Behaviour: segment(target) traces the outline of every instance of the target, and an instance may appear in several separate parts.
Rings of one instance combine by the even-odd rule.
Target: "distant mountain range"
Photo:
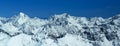
[[[120,15],[117,15],[109,18],[95,17],[91,18],[81,17],[70,16],[70,15],[66,13],[52,16],[47,19],[41,19],[36,17],[32,18],[31,18],[25,14],[21,12],[18,16],[14,16],[10,18],[0,17],[0,46],[120,46]]]

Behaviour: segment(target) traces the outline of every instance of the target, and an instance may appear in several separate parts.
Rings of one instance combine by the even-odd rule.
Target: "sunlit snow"
[[[0,46],[120,46],[120,15],[115,16],[108,18],[96,17],[90,18],[82,17],[78,17],[72,16],[66,13],[52,16],[49,18],[45,19],[41,19],[36,17],[32,18],[21,12],[18,16],[14,16],[10,18],[0,17]]]

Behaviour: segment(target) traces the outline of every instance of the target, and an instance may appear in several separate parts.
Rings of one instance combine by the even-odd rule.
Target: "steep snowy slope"
[[[105,19],[101,17],[88,18],[84,17],[80,17],[70,16],[70,15],[65,13],[63,14],[51,16],[50,18],[46,19],[41,19],[36,17],[32,18],[28,17],[26,14],[22,13],[21,12],[18,16],[14,16],[10,18],[8,18],[0,17],[0,46],[120,46],[120,15],[115,16],[108,18]]]

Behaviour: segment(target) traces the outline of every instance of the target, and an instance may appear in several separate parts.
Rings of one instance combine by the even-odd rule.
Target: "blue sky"
[[[25,13],[31,17],[36,17],[34,16],[41,18],[47,18],[55,14],[58,14],[67,13],[73,16],[77,16],[92,17],[96,17],[94,16],[98,17],[100,16],[106,18],[116,15],[120,13],[120,0],[1,0],[0,3],[0,16],[5,17],[10,17],[14,15],[16,15],[20,12],[24,12]]]

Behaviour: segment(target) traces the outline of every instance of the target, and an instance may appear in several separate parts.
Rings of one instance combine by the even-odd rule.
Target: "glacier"
[[[32,18],[25,14],[21,12],[20,13],[20,14],[16,16],[10,17],[12,18],[0,17],[0,46],[120,46],[120,15],[118,15],[111,17],[107,18],[97,17],[88,18],[84,17],[78,17],[72,16],[66,13],[61,14],[57,14],[46,19],[42,19],[35,17]]]

